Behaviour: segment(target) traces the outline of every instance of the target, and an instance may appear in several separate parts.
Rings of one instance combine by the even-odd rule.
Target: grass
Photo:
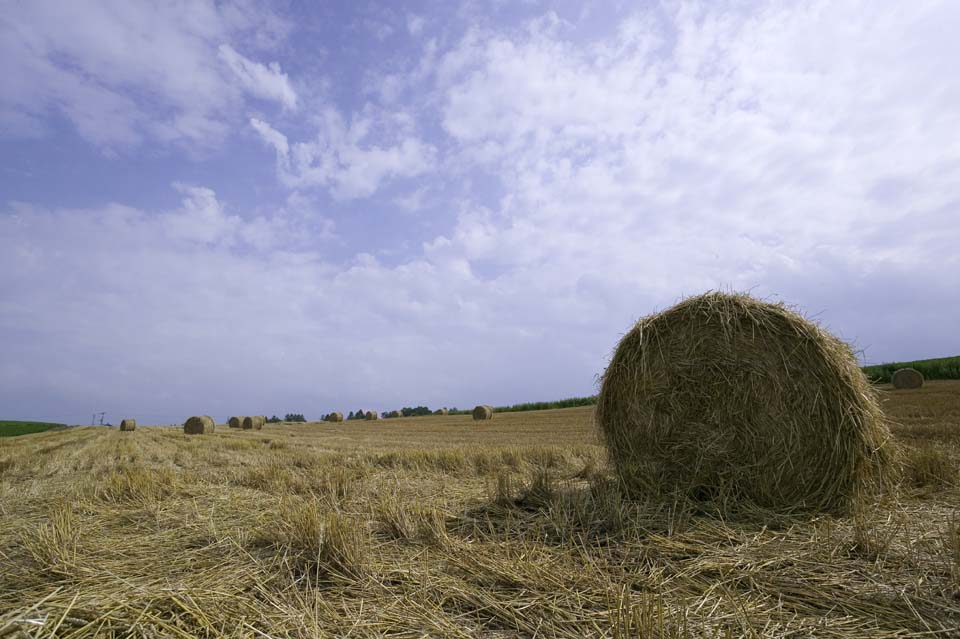
[[[44,432],[54,428],[66,428],[65,424],[42,422],[18,421],[0,420],[0,437],[10,437],[28,434]]]
[[[935,380],[953,380],[960,379],[960,356],[948,357],[904,362],[888,363],[865,367],[864,371],[869,378],[876,383],[891,383],[892,375],[896,370],[907,367],[917,369],[926,379]]]
[[[261,431],[220,430],[206,437],[190,437],[174,429],[141,428],[132,433],[83,427],[0,442],[0,637],[538,637],[951,637],[960,630],[960,491],[955,473],[960,455],[960,382],[932,382],[915,391],[882,391],[885,409],[904,454],[904,485],[871,507],[844,516],[790,517],[750,511],[728,520],[677,499],[624,500],[593,432],[590,407],[511,413],[477,424],[468,416],[434,416],[383,422],[321,423],[270,426]]]

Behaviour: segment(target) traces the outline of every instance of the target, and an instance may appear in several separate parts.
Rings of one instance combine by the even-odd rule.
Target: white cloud
[[[287,108],[292,110],[297,108],[297,96],[290,84],[287,76],[275,62],[267,66],[250,60],[241,55],[228,45],[224,44],[218,48],[218,54],[221,59],[241,82],[246,90],[259,97],[278,101]]]
[[[231,410],[316,412],[368,404],[507,402],[588,393],[618,336],[640,315],[709,288],[749,289],[799,304],[879,359],[950,354],[960,351],[953,318],[960,314],[960,291],[957,287],[960,191],[960,78],[948,67],[960,49],[949,28],[958,18],[953,4],[869,6],[852,2],[770,6],[742,15],[704,6],[638,14],[591,43],[551,18],[527,29],[471,30],[450,50],[434,43],[428,63],[414,62],[413,80],[390,92],[393,100],[416,93],[414,103],[314,111],[317,137],[297,142],[258,116],[249,125],[277,153],[279,177],[291,192],[282,210],[258,216],[237,210],[203,187],[181,187],[184,202],[173,211],[148,212],[118,205],[80,211],[12,207],[0,220],[6,251],[0,253],[0,331],[11,350],[5,362],[50,361],[34,378],[8,362],[0,370],[0,400],[6,404],[25,392],[24,379],[35,379],[49,393],[105,402],[125,390],[140,405],[174,404],[212,412]],[[391,184],[396,205],[414,205],[429,191],[432,209],[444,209],[421,252],[398,260],[325,220],[308,197],[323,188],[340,200],[370,196]],[[137,120],[137,105],[103,103],[131,126],[118,128],[117,136],[154,135]],[[95,357],[110,363],[94,384],[84,377]],[[161,392],[142,380],[168,380]]]
[[[422,32],[426,22],[424,17],[412,13],[407,15],[406,22],[408,32],[413,36],[418,36]]]
[[[302,410],[308,414],[372,402],[445,404],[481,381],[480,373],[457,372],[476,344],[508,331],[486,323],[479,286],[463,263],[415,260],[392,269],[363,254],[346,266],[324,260],[325,248],[314,229],[309,232],[289,220],[231,215],[210,188],[176,185],[185,198],[177,210],[150,212],[116,204],[89,210],[49,210],[17,205],[0,215],[0,231],[9,250],[0,254],[0,334],[7,350],[0,373],[0,402],[14,411],[28,392],[39,392],[65,410],[86,413],[90,402],[111,411],[133,410],[167,422],[184,419],[179,411],[205,412]],[[265,229],[275,240],[266,247],[245,240],[262,237]],[[302,197],[296,197],[290,208],[310,206]],[[39,371],[28,362],[42,360],[48,364]],[[88,375],[90,364],[99,366],[95,380]],[[418,372],[432,380],[427,388]],[[445,362],[451,348],[459,354]],[[491,358],[479,352],[478,363]]]
[[[285,136],[266,123],[255,119],[251,120],[251,124],[266,142],[277,151],[279,171],[284,182],[292,188],[320,187],[329,189],[334,198],[345,200],[368,197],[377,191],[385,182],[395,179],[419,176],[434,168],[436,149],[417,138],[410,129],[410,121],[401,115],[384,116],[361,114],[348,123],[335,109],[327,108],[317,118],[319,132],[316,140],[289,145]]]
[[[800,252],[811,243],[842,234],[850,241],[862,227],[902,218],[907,212],[864,202],[864,193],[889,176],[928,175],[925,193],[939,192],[932,206],[952,199],[958,153],[927,142],[946,135],[957,123],[943,90],[932,94],[920,87],[945,86],[939,59],[928,42],[912,56],[881,54],[890,41],[924,41],[923,34],[910,32],[912,10],[905,8],[852,32],[850,25],[863,23],[814,8],[738,19],[722,15],[693,16],[681,10],[674,16],[677,35],[671,50],[653,55],[649,46],[632,44],[662,41],[658,32],[641,33],[637,24],[625,32],[629,39],[582,48],[552,36],[470,38],[448,56],[463,72],[444,89],[443,126],[462,145],[461,160],[477,160],[500,174],[510,194],[509,219],[530,217],[549,226],[587,228],[627,214],[640,230],[647,226],[667,230],[681,220],[688,229],[778,235]],[[909,81],[915,89],[904,95],[903,86]]]
[[[39,1],[19,4],[0,21],[0,73],[4,78],[4,90],[0,95],[0,111],[34,122],[55,113],[65,116],[85,139],[106,149],[133,147],[148,139],[205,146],[217,145],[228,133],[230,120],[239,113],[244,91],[281,102],[290,109],[297,101],[287,78],[275,65],[265,66],[236,54],[230,43],[240,39],[261,43],[282,31],[281,25],[262,9],[201,1],[178,6],[148,2],[65,2]],[[223,43],[224,47],[218,59],[218,46]]]
[[[221,203],[217,200],[215,192],[209,188],[178,184],[173,185],[184,197],[180,210],[162,215],[159,218],[167,236],[174,240],[185,240],[198,243],[231,246],[241,222],[238,217],[227,215]]]
[[[280,166],[286,168],[289,163],[289,145],[286,136],[270,126],[269,124],[256,118],[251,118],[250,123],[264,141],[275,149]]]
[[[941,26],[960,17],[952,4],[938,3],[865,12],[858,3],[814,4],[785,9],[772,7],[752,16],[683,7],[669,15],[667,28],[645,13],[629,19],[615,36],[585,46],[565,39],[563,28],[502,32],[473,30],[439,60],[436,74],[443,125],[456,144],[443,166],[495,174],[506,195],[494,208],[465,207],[453,232],[428,245],[428,255],[464,255],[477,272],[488,273],[499,291],[528,292],[552,312],[561,313],[574,301],[607,316],[606,329],[625,328],[627,319],[706,288],[736,287],[784,297],[842,319],[839,329],[888,353],[909,356],[892,326],[873,327],[866,318],[887,312],[883,285],[869,291],[889,268],[922,280],[946,254],[943,238],[959,239],[960,145],[931,144],[931,140],[954,140],[960,127],[960,82],[942,66],[960,48]],[[852,313],[840,289],[873,296]],[[520,303],[510,318],[519,326],[539,312]],[[951,352],[960,346],[936,320],[940,335],[953,343],[923,353]],[[960,306],[957,294],[946,293],[951,308]]]
[[[406,211],[411,212],[416,212],[422,209],[424,205],[427,193],[427,187],[421,187],[401,196],[394,198],[393,202]]]

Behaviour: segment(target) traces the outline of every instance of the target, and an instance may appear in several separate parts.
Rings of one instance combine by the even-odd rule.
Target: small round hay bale
[[[389,418],[399,418],[403,417],[403,415],[402,411],[398,410],[392,410],[388,415]]]
[[[375,411],[367,411],[365,414],[365,420],[371,421],[379,419],[379,414]]]
[[[119,427],[120,431],[134,431],[136,428],[136,423],[135,419],[126,418],[122,420]]]
[[[247,429],[262,430],[265,423],[265,416],[248,416],[243,418],[242,425],[242,429]]]
[[[245,417],[239,416],[233,416],[229,418],[228,423],[229,428],[233,428],[238,429],[242,427],[242,423]]]
[[[207,434],[215,432],[215,421],[209,416],[203,415],[205,416],[191,416],[184,424],[184,433],[189,434]]]
[[[849,507],[857,497],[881,488],[890,477],[895,452],[876,395],[848,345],[781,304],[762,302],[746,295],[711,292],[684,301],[667,310],[641,319],[621,340],[604,375],[594,416],[614,467],[629,494],[684,494],[691,498],[729,506],[741,501],[774,509],[833,510]]]
[[[493,413],[494,411],[492,406],[486,405],[477,405],[473,410],[472,415],[474,420],[488,420],[492,419]]]
[[[326,421],[331,422],[343,422],[343,414],[340,412],[331,412],[327,417]]]
[[[433,415],[448,415],[449,413],[448,409],[446,408],[442,408],[434,411]]]
[[[923,386],[924,380],[923,374],[913,368],[908,367],[899,369],[893,374],[892,379],[893,386],[898,389],[915,389]]]

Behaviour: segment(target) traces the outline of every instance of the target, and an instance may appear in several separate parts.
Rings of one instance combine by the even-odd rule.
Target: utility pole
[[[97,412],[92,415],[91,426],[96,425],[96,420],[99,415],[99,421],[100,425],[103,425],[104,415],[105,417],[105,412]]]

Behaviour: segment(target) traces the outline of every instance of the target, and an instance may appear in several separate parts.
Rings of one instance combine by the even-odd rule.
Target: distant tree
[[[282,420],[274,414],[271,418],[267,419],[267,423],[280,423]]]
[[[303,414],[293,414],[289,413],[285,415],[285,416],[283,421],[290,422],[305,422],[306,420]]]
[[[347,417],[347,420],[353,420],[354,418],[354,412],[352,411],[350,411]]]

